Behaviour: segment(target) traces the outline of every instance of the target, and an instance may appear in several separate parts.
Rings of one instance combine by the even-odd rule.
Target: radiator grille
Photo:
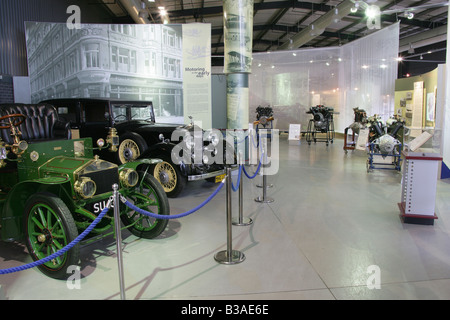
[[[113,184],[119,184],[119,179],[118,168],[114,167],[106,170],[96,171],[80,175],[80,177],[88,177],[93,180],[96,184],[97,188],[96,195],[108,192],[112,192],[113,188],[112,189]]]

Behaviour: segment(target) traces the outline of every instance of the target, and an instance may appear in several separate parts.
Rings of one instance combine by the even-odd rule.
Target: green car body
[[[19,241],[24,240],[33,259],[38,260],[53,253],[68,244],[94,221],[113,194],[113,185],[117,184],[119,193],[143,209],[162,215],[168,215],[170,210],[167,197],[162,187],[146,170],[151,164],[158,163],[160,159],[145,159],[119,165],[94,157],[94,148],[91,137],[81,139],[59,140],[31,143],[15,157],[12,146],[0,140],[0,233],[2,241]],[[123,228],[127,228],[135,235],[146,238],[154,238],[163,232],[167,225],[167,219],[155,219],[137,213],[120,203],[120,215]],[[68,278],[67,267],[79,263],[79,246],[77,245],[60,258],[39,267],[46,275],[55,278]],[[114,233],[114,211],[112,207],[90,233],[85,241]]]

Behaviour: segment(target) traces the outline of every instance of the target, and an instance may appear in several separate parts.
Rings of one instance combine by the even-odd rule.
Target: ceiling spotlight
[[[370,6],[366,9],[365,13],[368,19],[373,19],[381,14],[380,13],[379,8],[378,8],[375,6]]]
[[[339,11],[337,7],[336,7],[334,11],[333,20],[334,23],[336,23],[340,22],[341,19],[339,15]]]
[[[414,13],[412,12],[405,12],[405,15],[407,19],[413,19],[414,17]]]
[[[315,24],[311,24],[310,27],[310,35],[314,37],[314,36],[318,36],[322,34],[324,31],[324,29],[318,29],[313,25]]]

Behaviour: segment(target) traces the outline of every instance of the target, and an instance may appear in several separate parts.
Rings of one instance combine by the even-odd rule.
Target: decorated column
[[[248,129],[249,115],[249,73],[251,72],[252,56],[253,16],[253,0],[225,0],[223,5],[224,9],[224,71],[227,76],[227,129]]]

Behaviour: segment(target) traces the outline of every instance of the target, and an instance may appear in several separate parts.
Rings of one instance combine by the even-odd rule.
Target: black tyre
[[[148,147],[146,141],[138,134],[129,132],[121,136],[117,154],[117,159],[119,163],[124,164],[124,163],[136,160]]]
[[[37,193],[30,197],[26,203],[25,208],[24,231],[25,229],[25,240],[28,251],[34,261],[42,259],[58,251],[66,246],[78,236],[78,231],[71,213],[65,203],[59,198],[51,194]],[[67,273],[67,268],[72,265],[78,265],[80,257],[80,245],[76,244],[70,250],[50,261],[37,267],[42,271],[42,272],[52,278],[59,279],[66,279],[70,274]]]
[[[187,182],[187,177],[182,174],[179,167],[173,164],[172,160],[167,156],[155,156],[163,161],[154,166],[153,171],[153,175],[156,179],[161,185],[168,197],[174,198],[177,197],[184,188]]]
[[[159,215],[170,215],[170,210],[168,198],[159,182],[152,176],[141,171],[139,173],[140,182],[134,191],[127,196],[128,200],[141,209]],[[168,219],[158,219],[138,213],[123,204],[121,206],[121,220],[125,226],[133,224],[128,230],[133,234],[139,237],[150,239],[154,238],[161,234],[166,228],[168,223]]]

